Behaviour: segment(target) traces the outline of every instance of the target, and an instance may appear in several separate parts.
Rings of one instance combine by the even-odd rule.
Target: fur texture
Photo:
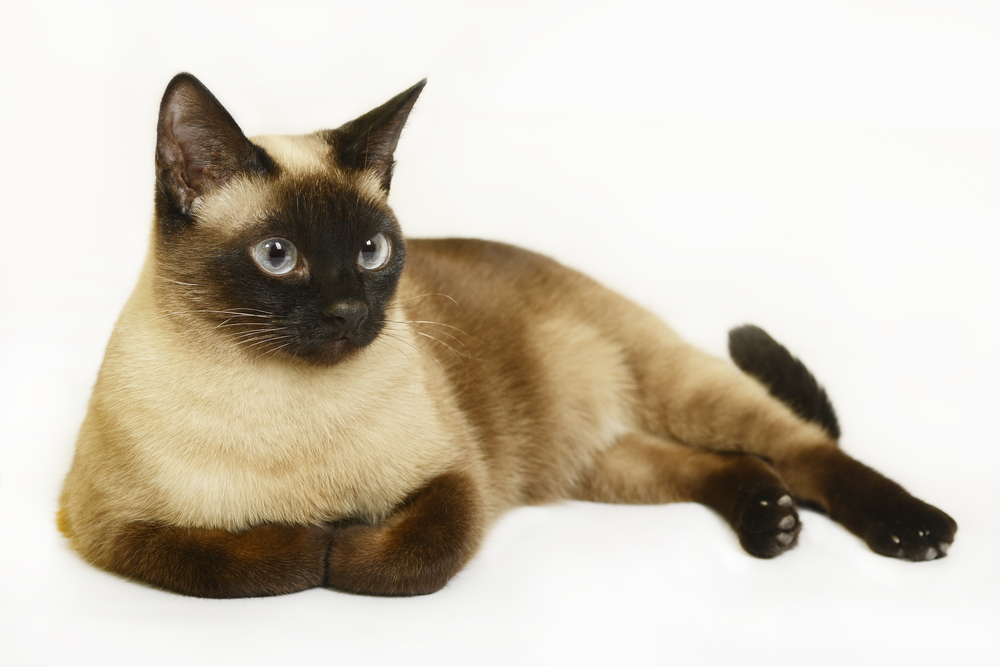
[[[733,357],[749,375],[688,345],[649,312],[548,258],[510,246],[476,240],[405,240],[388,202],[395,145],[424,82],[338,129],[303,136],[246,138],[223,106],[195,78],[182,73],[167,86],[158,123],[155,231],[143,273],[112,334],[62,494],[59,525],[79,553],[99,567],[175,592],[214,597],[273,595],[319,586],[365,594],[410,595],[438,591],[472,556],[491,521],[508,507],[571,498],[621,503],[701,502],[718,511],[735,529],[745,550],[758,557],[773,557],[794,546],[800,527],[795,500],[818,505],[884,555],[920,560],[943,556],[956,531],[954,520],[838,450],[838,424],[825,394],[803,366],[758,328],[733,332]]]

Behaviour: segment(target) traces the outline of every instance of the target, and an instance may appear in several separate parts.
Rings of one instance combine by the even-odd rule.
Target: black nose
[[[336,304],[327,310],[328,315],[342,333],[349,333],[355,331],[365,319],[368,313],[367,307],[365,303],[358,301],[344,301]]]

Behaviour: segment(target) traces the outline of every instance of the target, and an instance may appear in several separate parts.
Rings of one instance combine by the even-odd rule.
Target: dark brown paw
[[[871,549],[881,555],[914,561],[927,561],[945,557],[953,541],[958,524],[944,512],[911,496],[897,500],[889,507],[881,508],[869,518],[868,528],[863,537]]]
[[[792,496],[783,487],[769,487],[756,492],[749,498],[735,527],[742,546],[751,555],[761,558],[772,558],[795,546],[801,525]]]

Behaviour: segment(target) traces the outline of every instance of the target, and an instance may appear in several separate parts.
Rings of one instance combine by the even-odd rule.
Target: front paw
[[[943,558],[952,544],[958,524],[946,513],[912,496],[897,500],[888,507],[883,507],[873,511],[868,520],[868,527],[863,537],[871,549],[881,555],[914,561],[925,561]]]
[[[749,498],[735,526],[741,545],[750,554],[759,558],[773,558],[795,546],[801,525],[792,496],[783,487],[772,487],[760,490]]]

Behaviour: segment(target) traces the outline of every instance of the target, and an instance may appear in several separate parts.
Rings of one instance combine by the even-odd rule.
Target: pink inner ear
[[[184,185],[193,190],[196,196],[203,194],[205,182],[213,178],[213,170],[205,158],[206,151],[202,143],[204,133],[188,124],[179,121],[178,115],[172,115],[171,122],[169,126],[173,145],[176,149],[176,162],[179,167],[178,174],[184,179]]]
[[[245,162],[256,167],[248,142],[233,119],[204,86],[190,75],[181,74],[174,78],[168,86],[161,104],[158,128],[157,166],[164,189],[182,210],[189,212],[195,200],[217,186],[225,185]]]
[[[195,191],[196,195],[203,195],[206,183],[211,182],[219,186],[223,185],[228,182],[229,177],[221,174],[211,166],[197,162],[192,160],[185,163],[185,168],[183,174],[189,188]]]
[[[187,206],[197,197],[204,194],[209,183],[220,186],[228,182],[230,177],[216,164],[218,157],[213,154],[212,145],[218,141],[209,131],[194,124],[182,122],[178,114],[172,113],[168,126],[170,135],[167,145],[167,156],[175,167],[172,171],[181,182],[177,184],[180,189],[189,191],[184,193]]]

